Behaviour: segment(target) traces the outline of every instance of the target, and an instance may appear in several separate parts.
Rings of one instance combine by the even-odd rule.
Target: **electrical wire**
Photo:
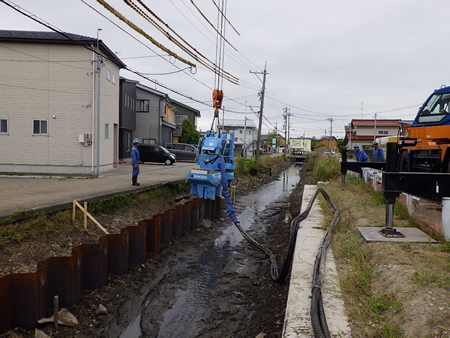
[[[133,29],[137,32],[142,35],[159,48],[163,50],[167,53],[180,61],[193,67],[197,66],[191,62],[186,60],[170,50],[158,42],[144,31],[132,22],[126,18],[119,12],[116,10],[104,0],[95,0],[99,3],[105,8],[113,14],[119,19],[124,22]]]
[[[131,0],[124,0],[124,2],[149,22],[163,34],[172,42],[182,50],[201,64],[211,71],[215,73],[219,73],[226,79],[232,83],[237,84],[239,80],[238,78],[223,70],[221,66],[215,64],[207,58],[192,46],[178,34],[173,30],[164,22],[140,0],[138,1],[145,9],[162,23],[186,44],[190,48],[188,48],[176,39],[168,32],[166,31],[141,9]],[[196,54],[189,49],[195,50]],[[103,0],[96,0],[99,1],[105,1]]]
[[[193,0],[190,0],[192,4],[197,10],[201,15],[210,25],[221,37],[224,41],[230,45],[233,49],[237,51],[237,49],[228,42],[226,38],[221,34],[224,32],[219,32],[215,26],[214,28],[214,26],[202,12],[197,6],[194,2]],[[220,9],[219,12],[221,12]]]

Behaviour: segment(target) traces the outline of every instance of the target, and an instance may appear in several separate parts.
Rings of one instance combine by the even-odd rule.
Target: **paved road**
[[[75,178],[26,176],[0,176],[0,220],[10,216],[36,210],[46,212],[64,208],[72,204],[73,200],[80,202],[88,201],[117,194],[127,193],[138,190],[143,190],[170,182],[177,183],[185,182],[188,172],[199,165],[192,163],[178,162],[169,167],[163,164],[154,164],[146,163],[140,165],[140,173],[138,181],[142,184],[138,187],[131,186],[131,164],[121,164],[117,170],[101,174],[99,178]]]

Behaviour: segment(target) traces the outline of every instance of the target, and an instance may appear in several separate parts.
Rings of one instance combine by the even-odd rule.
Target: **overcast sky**
[[[413,119],[419,107],[432,92],[443,85],[450,85],[448,65],[450,46],[447,37],[449,23],[450,1],[446,0],[308,0],[261,1],[253,0],[227,0],[226,16],[238,33],[229,24],[226,28],[226,38],[233,47],[226,45],[223,69],[239,79],[239,86],[223,80],[224,102],[225,118],[244,120],[244,115],[257,124],[258,118],[252,111],[259,111],[262,76],[250,72],[262,72],[267,62],[266,92],[264,106],[263,134],[276,129],[283,134],[283,109],[289,108],[291,137],[329,136],[344,137],[344,125],[348,125],[352,118],[388,118]],[[198,122],[199,129],[206,130],[211,126],[214,108],[190,100],[184,96],[212,105],[212,90],[217,86],[214,74],[199,64],[194,75],[189,70],[178,72],[189,66],[173,58],[127,26],[94,0],[4,0],[8,3],[17,5],[63,31],[96,38],[98,28],[102,29],[99,36],[107,46],[119,56],[128,67],[142,73],[177,92],[156,86],[158,90],[168,93],[170,97],[199,109],[202,117]],[[146,5],[188,43],[212,62],[216,60],[216,36],[211,26],[199,13],[190,0],[142,0]],[[106,0],[109,4],[167,48],[193,63],[198,63],[180,49],[121,0]],[[49,31],[48,29],[0,2],[0,29]],[[217,11],[212,0],[192,0],[214,26],[217,22]],[[121,70],[121,76],[137,80],[153,88],[155,84],[126,70]]]

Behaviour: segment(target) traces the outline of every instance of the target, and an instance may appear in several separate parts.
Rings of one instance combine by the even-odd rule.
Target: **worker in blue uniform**
[[[367,155],[363,150],[359,149],[359,145],[358,144],[354,144],[354,153],[356,157],[356,161],[359,162],[368,162],[369,160]]]
[[[131,150],[131,163],[133,167],[132,176],[132,185],[135,186],[140,186],[140,183],[136,182],[139,174],[139,170],[140,156],[138,146],[139,148],[140,140],[136,137],[133,141],[133,146]]]
[[[374,140],[373,143],[373,162],[384,162],[384,153],[383,149],[379,147],[379,144],[377,140]]]

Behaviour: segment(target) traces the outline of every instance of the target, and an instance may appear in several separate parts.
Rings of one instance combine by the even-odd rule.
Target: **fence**
[[[107,284],[107,274],[127,274],[131,261],[145,262],[147,258],[147,253],[159,253],[163,245],[195,227],[200,219],[211,219],[221,211],[221,199],[207,200],[197,198],[161,214],[139,221],[137,225],[131,225],[121,229],[120,234],[108,234],[99,238],[99,242],[94,244],[82,244],[72,249],[72,256],[66,257],[52,257],[38,262],[36,271],[31,273],[11,274],[0,277],[0,334],[16,327],[31,330],[36,327],[36,321],[45,316],[53,307],[54,296],[59,296],[59,308],[72,306],[80,303],[81,291],[99,289]]]

